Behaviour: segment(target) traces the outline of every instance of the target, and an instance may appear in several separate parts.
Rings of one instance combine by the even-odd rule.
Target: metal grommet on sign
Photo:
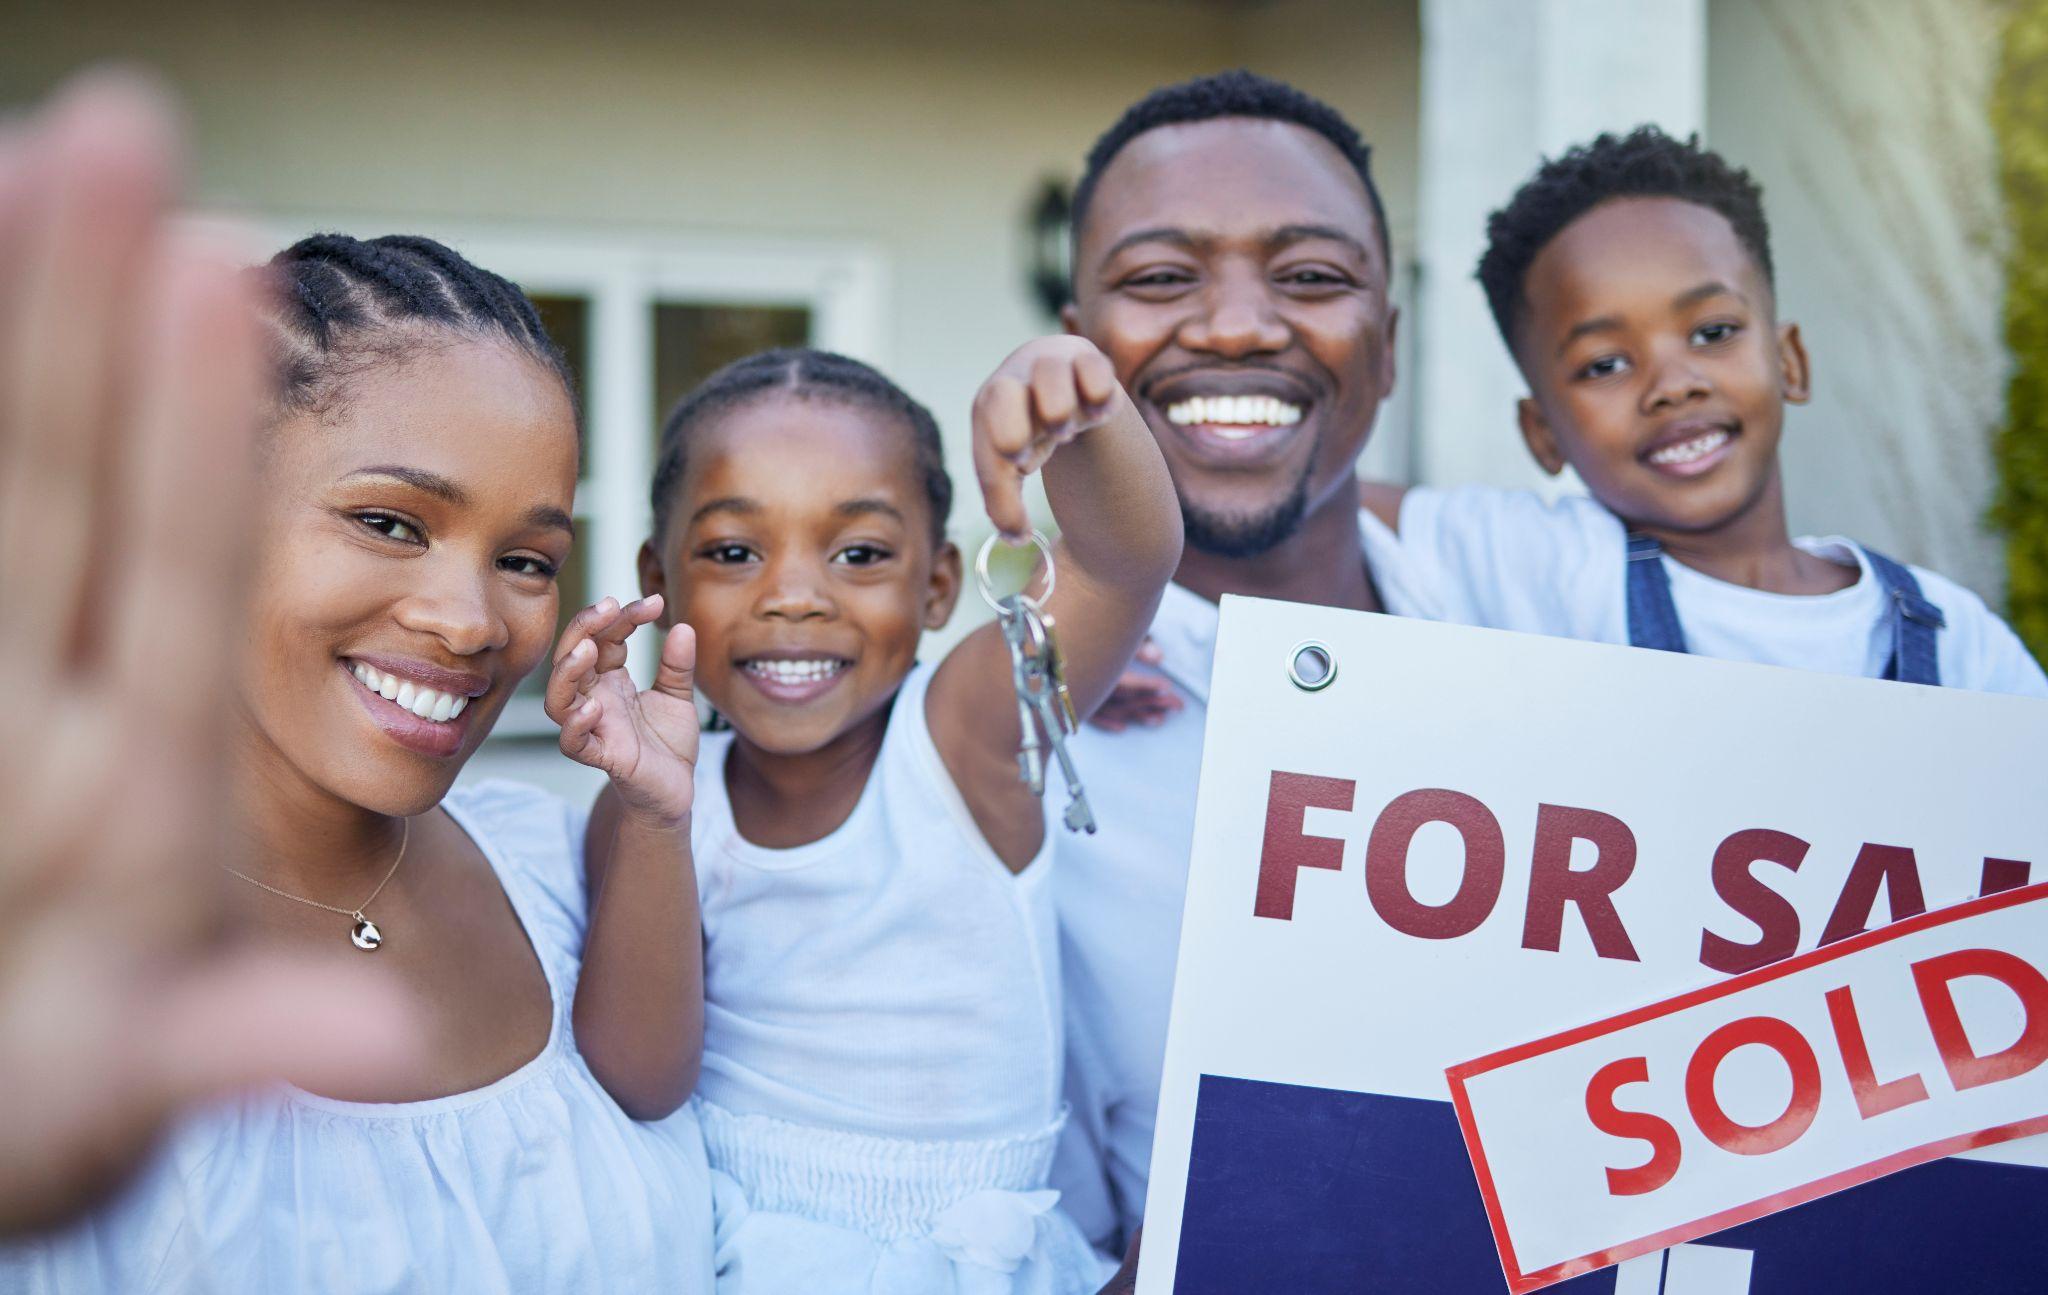
[[[1288,676],[1295,686],[1305,691],[1318,691],[1328,686],[1335,678],[1337,665],[1334,654],[1327,644],[1317,640],[1307,640],[1298,644],[1290,651],[1288,661]]]

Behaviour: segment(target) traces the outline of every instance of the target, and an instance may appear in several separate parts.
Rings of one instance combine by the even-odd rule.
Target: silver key
[[[1012,595],[1000,600],[998,621],[1012,661],[1013,684],[1018,704],[1021,738],[1018,760],[1020,778],[1035,796],[1043,796],[1045,770],[1035,714],[1033,671],[1034,648],[1029,642],[1030,628],[1020,595]]]
[[[1061,715],[1057,711],[1050,718],[1050,743],[1066,784],[1070,799],[1062,819],[1070,831],[1085,831],[1092,834],[1098,829],[1076,768],[1066,746],[1066,735],[1060,724]],[[1041,704],[1041,710],[1058,707],[1053,693],[1049,690]]]
[[[1068,830],[1094,833],[1098,827],[1065,741],[1078,727],[1053,630],[1052,618],[1044,614],[1041,603],[1022,593],[998,598],[992,586],[987,564],[999,538],[992,535],[984,542],[975,560],[975,574],[981,595],[997,613],[1000,630],[1010,656],[1020,724],[1019,776],[1034,796],[1043,798],[1045,787],[1045,745],[1050,744],[1070,796],[1063,818]],[[1051,597],[1055,578],[1051,544],[1035,530],[1029,538],[1044,556],[1044,598]]]
[[[1075,727],[1052,623],[1032,600],[1019,597],[1016,606],[1017,626],[1013,659],[1022,661],[1018,678],[1020,699],[1028,701],[1036,722],[1059,765],[1070,799],[1062,819],[1070,831],[1096,832],[1096,824],[1074,761],[1066,748],[1066,739]],[[1027,726],[1026,741],[1035,751],[1037,735]],[[1041,773],[1033,794],[1043,795],[1042,758]]]

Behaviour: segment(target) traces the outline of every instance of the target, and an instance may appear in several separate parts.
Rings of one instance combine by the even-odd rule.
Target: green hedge
[[[1993,442],[1999,484],[1991,518],[2006,537],[2010,621],[2037,657],[2048,661],[2048,0],[2016,0],[2010,3],[1991,112],[1999,148],[2004,208],[2011,235],[2005,310],[2005,337],[2013,359],[2005,424]]]

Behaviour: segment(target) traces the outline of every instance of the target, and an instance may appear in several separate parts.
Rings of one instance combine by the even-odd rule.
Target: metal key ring
[[[975,574],[979,592],[985,602],[1000,615],[1005,611],[1001,601],[993,593],[988,564],[990,555],[998,543],[1009,543],[998,533],[992,533],[980,547],[975,562]],[[1050,598],[1055,587],[1056,575],[1050,543],[1043,533],[1035,528],[1029,532],[1027,542],[1037,548],[1043,556],[1043,568],[1045,572],[1045,588],[1032,602],[1040,604]]]

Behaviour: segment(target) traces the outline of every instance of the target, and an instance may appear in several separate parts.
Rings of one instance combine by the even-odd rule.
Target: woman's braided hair
[[[439,332],[474,338],[502,337],[525,351],[560,378],[573,395],[573,379],[562,354],[547,333],[533,305],[516,284],[476,266],[445,245],[421,236],[391,235],[366,240],[330,233],[306,237],[274,256],[267,267],[276,287],[270,318],[278,412],[322,412],[343,396],[347,380],[376,365],[400,359]]]

